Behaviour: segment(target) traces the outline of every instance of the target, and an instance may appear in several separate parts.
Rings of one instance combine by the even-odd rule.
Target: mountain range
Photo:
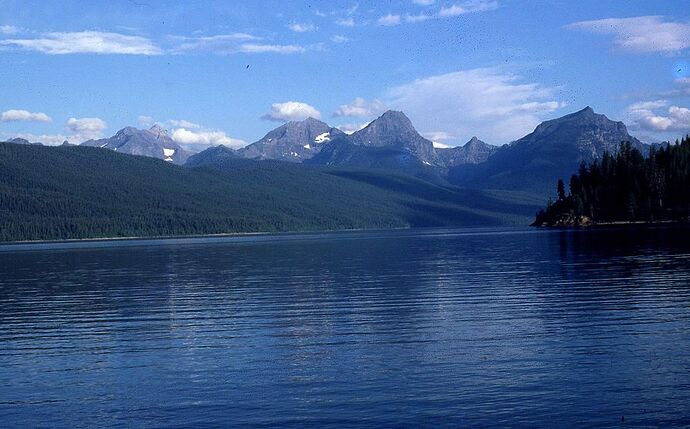
[[[320,152],[323,147],[332,140],[345,135],[341,130],[331,127],[325,123],[313,118],[308,118],[301,121],[291,121],[269,132],[261,139],[237,151],[240,156],[246,158],[260,160],[270,159],[294,162],[302,162],[311,158]]]
[[[88,146],[108,149],[122,153],[145,156],[162,159],[177,164],[183,164],[192,153],[184,149],[170,137],[165,129],[159,125],[155,125],[147,130],[142,130],[131,127],[127,127],[120,130],[113,137],[95,140],[88,140],[82,143],[83,146]]]
[[[541,123],[532,133],[503,146],[494,146],[485,143],[475,136],[462,146],[450,148],[435,148],[433,143],[419,134],[407,116],[400,111],[387,111],[360,130],[349,135],[315,118],[288,122],[269,132],[261,139],[243,148],[236,150],[223,146],[210,148],[195,154],[179,145],[159,124],[148,129],[122,128],[113,137],[86,141],[81,145],[104,148],[123,153],[158,158],[175,164],[193,167],[217,164],[228,158],[242,158],[256,160],[276,160],[335,168],[374,169],[398,172],[436,182],[478,189],[518,190],[545,198],[554,194],[553,185],[559,178],[567,179],[576,172],[582,162],[588,163],[608,152],[615,152],[622,141],[628,141],[644,153],[649,147],[630,135],[622,122],[613,121],[587,107],[577,112]],[[18,144],[35,144],[19,137],[9,141]]]
[[[649,147],[630,135],[622,122],[613,121],[587,107],[577,112],[539,124],[532,133],[501,147],[489,145],[474,137],[461,147],[440,149],[418,133],[404,112],[388,111],[357,132],[347,134],[314,118],[286,123],[239,151],[220,145],[195,154],[179,146],[160,125],[144,130],[126,127],[109,138],[85,141],[79,148],[65,143],[59,147],[48,147],[17,138],[1,146],[0,199],[17,208],[30,208],[30,212],[15,216],[13,209],[0,211],[6,218],[5,228],[19,228],[12,237],[33,237],[52,237],[88,236],[89,227],[101,234],[119,233],[148,234],[328,228],[399,226],[436,226],[466,224],[525,223],[547,199],[555,194],[555,183],[560,177],[567,181],[583,162],[591,162],[607,152],[615,152],[624,140],[646,153]],[[63,180],[100,182],[100,191],[85,195],[83,189],[66,184],[48,185]],[[167,220],[149,231],[136,222],[158,216]],[[60,222],[62,232],[54,232],[47,218],[55,222],[63,215],[75,220],[69,226]],[[124,207],[128,213],[106,225],[93,216],[109,217],[111,213],[123,213]],[[188,211],[188,216],[175,217],[178,204]],[[330,211],[320,210],[318,201],[330,201]],[[45,195],[42,190],[44,181],[54,192]],[[377,200],[386,201],[386,209],[377,208]],[[308,219],[297,220],[298,216],[317,217],[319,222]],[[106,171],[123,176],[122,180],[106,175]],[[289,221],[275,221],[293,212]],[[113,201],[101,201],[105,194],[114,197]],[[261,205],[252,198],[267,198]],[[191,199],[185,205],[175,199]],[[143,203],[145,213],[135,207]],[[350,213],[345,219],[336,213]],[[88,202],[95,197],[100,205]],[[78,226],[81,218],[88,226]],[[65,172],[76,168],[67,178]]]
[[[644,153],[648,152],[648,146],[629,134],[623,122],[609,120],[605,115],[595,113],[590,106],[579,111],[556,119],[543,122],[531,133],[511,143],[499,148],[484,162],[472,165],[464,164],[455,166],[448,172],[448,180],[452,183],[463,186],[525,191],[547,196],[555,193],[554,184],[560,178],[567,181],[578,169],[581,163],[589,163],[603,156],[604,152],[615,153],[622,142],[627,141]]]
[[[644,153],[649,147],[628,133],[626,126],[586,107],[580,111],[539,124],[534,131],[522,138],[500,147],[489,145],[474,137],[463,146],[452,148],[434,148],[433,143],[419,134],[403,112],[388,111],[361,130],[349,135],[312,118],[299,122],[290,122],[269,133],[261,140],[239,151],[209,149],[195,156],[191,163],[195,166],[214,164],[216,155],[223,158],[234,155],[256,159],[270,159],[287,160],[328,167],[387,170],[400,172],[429,180],[478,189],[497,189],[527,192],[545,199],[555,194],[554,184],[560,178],[568,179],[583,162],[588,163],[603,156],[605,152],[615,153],[622,141],[628,141]],[[315,136],[328,137],[317,146],[313,141]]]

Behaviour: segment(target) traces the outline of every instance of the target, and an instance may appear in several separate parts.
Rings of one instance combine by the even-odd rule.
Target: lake
[[[519,228],[411,230],[53,244],[0,247],[0,426],[21,428],[281,426],[386,427],[687,427],[690,423],[690,229],[681,227],[633,228],[566,231]]]

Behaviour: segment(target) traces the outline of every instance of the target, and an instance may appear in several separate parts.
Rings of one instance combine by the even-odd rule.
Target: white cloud
[[[176,120],[172,119],[167,122],[174,127],[190,129],[200,129],[201,125],[182,119],[184,120]]]
[[[351,17],[347,17],[349,18],[342,18],[335,21],[335,24],[340,26],[349,27],[353,27],[355,26],[355,22],[353,18]]]
[[[17,137],[25,139],[32,143],[42,143],[42,144],[54,146],[62,144],[65,141],[69,141],[70,139],[74,139],[74,136],[68,136],[60,134],[52,135],[45,135],[47,134],[38,135],[30,133],[23,133],[11,134],[4,133],[8,137],[7,140]]]
[[[677,131],[682,131],[686,132],[690,130],[690,109],[674,105],[668,106],[668,101],[664,100],[656,100],[634,103],[628,107],[628,112],[634,123],[634,125],[640,129],[654,132]]]
[[[406,112],[421,131],[444,129],[448,133],[463,139],[476,135],[489,143],[500,144],[509,142],[528,133],[549,114],[565,105],[553,98],[553,89],[534,83],[525,83],[521,77],[504,71],[498,68],[482,68],[461,71],[419,79],[409,83],[392,88],[387,95],[387,105]]]
[[[404,19],[405,19],[405,21],[410,23],[421,22],[435,18],[435,16],[433,15],[424,14],[422,13],[423,14],[413,15],[406,15]]]
[[[436,142],[437,141],[455,140],[456,138],[454,135],[445,131],[434,131],[430,132],[427,132],[422,135],[429,140]]]
[[[435,0],[412,0],[413,3],[422,6],[429,6],[435,3]]]
[[[239,52],[248,53],[272,53],[285,54],[302,53],[307,50],[305,47],[297,45],[282,45],[260,44],[244,44],[239,47]]]
[[[106,122],[99,118],[69,118],[67,122],[68,128],[76,134],[72,137],[78,140],[97,139],[101,137],[103,132],[107,127]]]
[[[300,23],[294,23],[288,26],[288,28],[294,32],[302,33],[315,31],[318,28],[312,24]]]
[[[138,117],[137,121],[139,125],[145,127],[149,127],[155,124],[155,119],[149,116],[143,116],[143,115]]]
[[[51,122],[52,120],[49,116],[44,113],[40,112],[31,112],[24,110],[20,110],[13,109],[2,112],[0,115],[0,121],[5,122],[21,121],[34,122]]]
[[[335,43],[345,43],[349,41],[349,38],[346,37],[342,35],[335,35],[331,37],[331,41]]]
[[[379,25],[388,26],[392,26],[400,24],[403,22],[414,23],[435,19],[449,18],[467,14],[494,10],[498,8],[498,0],[471,0],[453,4],[449,6],[444,6],[434,13],[407,14],[403,16],[395,14],[390,14],[383,16],[377,21]],[[420,5],[428,6],[433,4],[435,1],[419,0],[414,2]]]
[[[12,46],[53,55],[90,53],[99,54],[162,55],[162,50],[145,37],[125,35],[115,33],[91,31],[82,32],[56,32],[43,34],[41,38],[25,39],[6,39],[0,40],[0,46]]]
[[[358,97],[350,103],[345,105],[341,105],[333,114],[334,117],[369,117],[377,115],[381,113],[385,110],[385,106],[383,102],[377,99],[372,100],[371,102],[367,102],[364,98]]]
[[[192,38],[188,37],[172,37],[178,43],[169,51],[176,54],[207,52],[223,55],[227,55],[241,53],[269,53],[288,54],[301,53],[315,47],[306,47],[298,45],[275,44],[259,43],[264,39],[245,33],[232,33],[232,34],[209,36]]]
[[[450,148],[454,146],[442,142],[445,141],[455,141],[456,137],[452,134],[445,131],[433,131],[431,132],[427,132],[422,134],[426,139],[430,140],[435,148]]]
[[[317,119],[321,119],[321,114],[317,109],[310,105],[305,103],[292,101],[281,103],[276,103],[272,104],[270,112],[262,116],[262,119],[274,121],[285,121],[302,120],[311,117]]]
[[[638,102],[631,105],[628,108],[629,111],[644,111],[656,109],[669,105],[666,100],[656,100],[654,101],[650,101]]]
[[[589,31],[595,33],[609,35],[613,35],[615,45],[624,50],[641,53],[660,52],[673,53],[682,51],[690,47],[690,23],[684,22],[674,22],[666,20],[661,16],[641,16],[630,18],[614,18],[577,22],[566,26],[566,28]]]
[[[471,13],[490,11],[498,8],[498,2],[491,0],[476,0],[474,1],[469,1],[452,5],[448,7],[442,7],[438,14],[439,17],[453,17]]]
[[[0,34],[5,34],[9,35],[18,33],[20,30],[20,28],[15,26],[9,25],[0,25]]]
[[[224,145],[233,148],[238,148],[248,145],[244,140],[228,137],[225,132],[217,130],[203,130],[193,131],[183,127],[175,129],[172,133],[171,138],[177,142],[184,145],[200,145],[211,146]]]
[[[361,123],[352,123],[340,125],[336,127],[347,134],[351,134],[362,129],[366,127],[371,122],[365,122]]]
[[[90,139],[97,139],[102,136],[102,132],[108,125],[102,120],[98,118],[70,118],[66,123],[67,128],[72,131],[72,135],[56,134],[45,134],[39,135],[28,133],[19,133],[12,136],[26,139],[32,142],[39,142],[48,145],[59,145],[68,140],[70,143],[77,144]]]
[[[239,46],[243,43],[260,40],[260,38],[246,33],[233,33],[220,35],[197,37],[171,37],[177,44],[171,50],[172,53],[180,54],[185,53],[210,52],[220,54],[231,54],[239,52]]]
[[[388,13],[390,14],[380,17],[377,21],[377,23],[382,26],[393,26],[397,25],[401,23],[401,16],[399,15],[395,15]]]

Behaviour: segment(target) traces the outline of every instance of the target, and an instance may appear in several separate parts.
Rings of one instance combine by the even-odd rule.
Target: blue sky
[[[99,2],[0,0],[0,138],[22,136],[52,144],[108,136],[127,125],[143,127],[160,122],[181,143],[197,148],[220,143],[236,147],[255,141],[283,121],[313,116],[346,130],[356,130],[388,108],[405,111],[422,134],[440,144],[461,145],[474,135],[492,144],[505,144],[531,131],[538,123],[591,105],[596,111],[626,123],[633,134],[646,141],[675,138],[690,131],[690,5],[683,1],[587,1],[447,0],[331,1],[172,2],[140,0]]]

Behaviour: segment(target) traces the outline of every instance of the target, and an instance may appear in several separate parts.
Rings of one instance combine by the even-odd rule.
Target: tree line
[[[623,142],[616,154],[605,153],[601,160],[596,160],[588,166],[582,163],[578,173],[571,176],[568,191],[563,180],[559,180],[557,186],[557,201],[549,201],[547,208],[537,213],[534,225],[542,226],[573,225],[585,225],[591,223],[630,222],[651,222],[668,221],[687,222],[690,218],[690,135],[672,144],[652,146],[649,153],[646,157],[629,142]]]

